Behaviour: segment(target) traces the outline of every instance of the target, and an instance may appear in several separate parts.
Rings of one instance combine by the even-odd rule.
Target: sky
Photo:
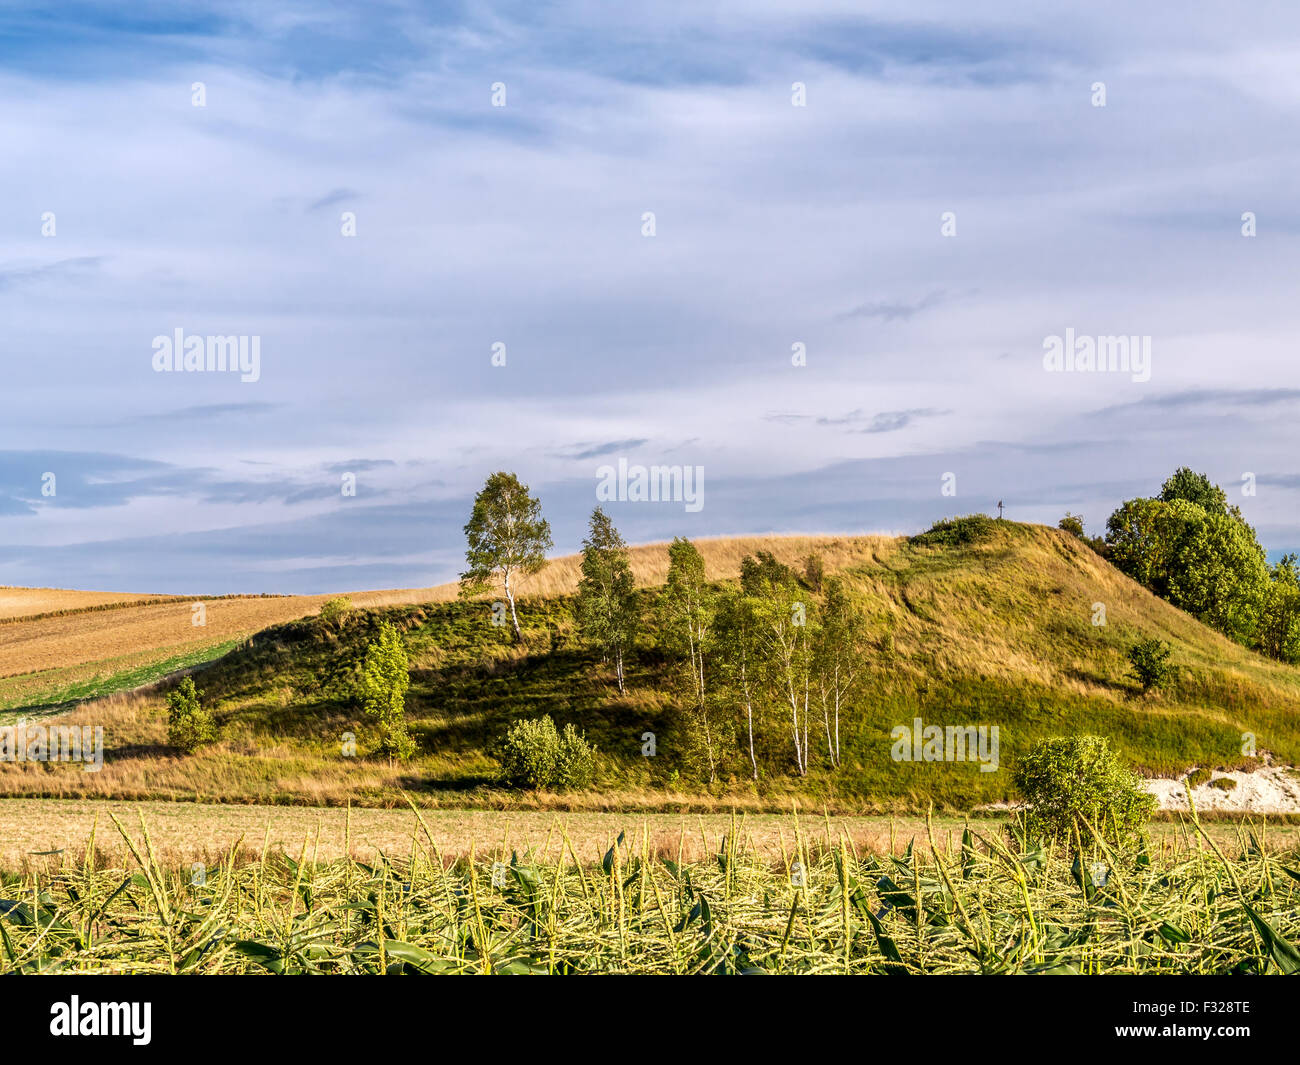
[[[0,3],[0,584],[168,593],[313,592],[425,586],[457,577],[472,496],[493,470],[513,470],[540,498],[560,554],[578,549],[607,464],[694,470],[701,500],[603,502],[628,542],[768,532],[912,533],[947,515],[982,512],[1054,525],[1068,509],[1097,534],[1122,499],[1153,494],[1176,467],[1188,464],[1224,486],[1273,556],[1300,547],[1299,243],[1300,7],[1267,1],[1238,8],[1158,2],[727,0],[715,4],[296,2]],[[158,370],[158,343],[181,337],[245,337],[257,372]],[[1052,337],[1078,344],[1124,336],[1150,363],[1102,370],[1045,366]]]

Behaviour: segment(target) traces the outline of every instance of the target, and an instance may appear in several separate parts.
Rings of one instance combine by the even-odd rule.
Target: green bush
[[[213,742],[217,735],[214,718],[201,704],[202,692],[196,689],[192,678],[186,676],[177,688],[165,696],[168,712],[168,738],[170,745],[191,754],[204,744]]]
[[[569,723],[561,733],[548,715],[538,719],[516,721],[497,748],[496,756],[501,766],[503,780],[512,787],[536,789],[575,789],[589,786],[593,778],[595,765],[595,748]]]
[[[1212,772],[1209,768],[1201,767],[1190,772],[1185,779],[1187,786],[1194,788],[1209,783],[1212,777]]]
[[[1234,790],[1237,786],[1237,781],[1230,777],[1222,777],[1209,782],[1209,786],[1226,792]]]
[[[329,627],[336,627],[350,614],[353,608],[351,600],[348,596],[339,596],[329,600],[320,607],[319,618],[322,624]]]
[[[937,522],[927,531],[911,538],[910,543],[935,546],[961,546],[973,544],[989,538],[996,528],[995,520],[984,514],[975,514],[967,516],[941,520]]]
[[[380,730],[380,750],[392,760],[407,761],[416,753],[417,746],[407,729],[405,718],[405,700],[409,685],[409,661],[401,635],[391,622],[381,621],[377,638],[366,647],[357,688],[362,708],[367,715],[378,719]]]
[[[1135,839],[1155,808],[1155,798],[1141,789],[1138,778],[1120,764],[1105,738],[1089,736],[1056,737],[1039,741],[1018,762],[1013,773],[1013,783],[1027,803],[1024,822],[1032,835],[1043,840],[1074,843],[1076,829],[1084,846],[1091,840],[1091,833],[1077,822],[1084,818],[1107,842],[1123,844]]]
[[[594,777],[595,763],[595,748],[587,742],[585,735],[578,732],[572,724],[567,724],[561,734],[556,763],[555,783],[558,788],[569,789],[582,789],[590,786]]]
[[[1058,524],[1058,528],[1071,534],[1081,539],[1085,537],[1084,530],[1084,524],[1082,516],[1067,512]]]
[[[1163,687],[1173,669],[1168,662],[1172,651],[1164,642],[1157,639],[1148,639],[1131,646],[1127,653],[1132,668],[1127,675],[1136,680],[1144,692]]]

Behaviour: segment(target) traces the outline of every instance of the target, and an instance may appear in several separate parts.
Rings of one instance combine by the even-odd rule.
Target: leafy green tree
[[[1239,642],[1253,644],[1268,593],[1269,575],[1263,550],[1237,507],[1228,505],[1224,491],[1184,466],[1165,482],[1159,499],[1136,499],[1125,502],[1108,518],[1106,555],[1116,566],[1155,593]]]
[[[664,629],[670,648],[686,656],[690,669],[695,731],[701,744],[710,785],[716,780],[719,753],[716,746],[710,714],[710,702],[705,663],[713,651],[713,626],[716,608],[716,596],[706,577],[703,559],[696,547],[687,539],[679,537],[674,539],[669,549],[669,570],[660,603]]]
[[[1289,553],[1271,568],[1270,582],[1261,611],[1258,632],[1258,644],[1261,651],[1277,660],[1300,664],[1300,573],[1297,569],[1297,556]]]
[[[378,637],[367,646],[358,683],[358,693],[364,713],[378,720],[381,736],[381,749],[391,759],[406,761],[415,753],[416,746],[407,729],[405,718],[405,700],[409,684],[409,662],[401,635],[389,621],[380,623]]]
[[[187,753],[194,753],[199,747],[214,741],[217,736],[215,722],[210,712],[201,705],[203,692],[196,689],[193,679],[187,676],[180,683],[177,688],[167,694],[166,701],[168,712],[168,736],[169,744]]]
[[[581,573],[578,590],[578,614],[582,631],[588,639],[602,647],[607,658],[613,660],[619,693],[625,693],[625,656],[634,643],[639,619],[639,612],[627,546],[607,515],[598,506],[591,515],[588,539],[583,542]]]
[[[765,681],[775,700],[789,707],[790,729],[796,768],[800,776],[806,776],[809,767],[810,706],[812,691],[814,655],[817,628],[815,604],[792,570],[767,553],[759,552],[756,557],[742,560],[741,587],[755,602],[757,640]]]
[[[1254,636],[1268,585],[1268,571],[1264,553],[1251,528],[1237,518],[1220,512],[1208,513],[1198,505],[1179,500],[1169,504],[1179,526],[1168,574],[1168,597],[1170,601],[1212,627],[1240,642],[1250,642]]]
[[[1131,667],[1130,675],[1138,682],[1144,692],[1163,686],[1171,671],[1171,667],[1168,661],[1171,656],[1171,649],[1162,641],[1154,638],[1138,642],[1130,647],[1127,654]]]
[[[1017,763],[1013,772],[1013,783],[1028,805],[1024,821],[1031,834],[1046,841],[1064,842],[1076,849],[1092,837],[1080,821],[1086,821],[1104,840],[1121,845],[1135,841],[1155,807],[1155,798],[1143,790],[1137,777],[1121,765],[1106,739],[1093,736],[1069,736],[1039,740]]]
[[[865,620],[852,600],[842,579],[833,577],[825,582],[825,592],[820,611],[820,624],[815,634],[813,648],[813,664],[823,717],[830,763],[834,768],[841,764],[840,741],[841,710],[857,679],[864,659],[866,636]]]
[[[1158,595],[1167,596],[1169,568],[1174,546],[1176,527],[1167,502],[1155,499],[1137,498],[1123,503],[1108,519],[1106,540],[1111,562],[1123,572]]]
[[[753,556],[744,556],[741,565],[741,586],[746,593],[752,596],[765,594],[774,586],[796,586],[800,583],[798,575],[793,569],[775,558],[770,552],[760,550]]]
[[[466,596],[481,594],[500,580],[509,604],[516,642],[523,638],[517,615],[512,579],[519,574],[535,574],[546,565],[546,553],[553,546],[549,524],[541,515],[541,505],[513,473],[497,472],[489,476],[484,487],[476,496],[470,520],[463,529],[467,538],[467,570],[461,576],[461,595]]]
[[[1164,482],[1159,498],[1166,503],[1182,500],[1200,507],[1208,514],[1229,514],[1226,493],[1218,486],[1213,484],[1205,474],[1197,473],[1185,466],[1180,468]]]

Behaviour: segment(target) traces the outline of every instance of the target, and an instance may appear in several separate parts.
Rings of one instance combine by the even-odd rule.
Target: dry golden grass
[[[341,857],[350,831],[353,856],[366,860],[381,852],[397,856],[409,851],[417,820],[409,809],[283,807],[181,803],[48,800],[8,800],[5,807],[8,831],[0,844],[0,869],[50,868],[66,860],[79,862],[97,817],[96,852],[119,863],[130,858],[109,817],[111,812],[130,830],[138,827],[138,813],[143,815],[164,866],[220,859],[242,835],[245,852],[256,856],[264,845],[297,856],[305,840],[322,861]],[[722,836],[732,828],[731,814],[604,813],[502,812],[486,810],[421,810],[440,850],[447,858],[467,855],[472,845],[480,855],[505,846],[506,853],[558,844],[565,830],[580,857],[597,862],[621,831],[648,825],[653,852],[676,858],[679,846],[687,859],[699,859],[718,852]],[[779,858],[782,833],[789,846],[794,826],[791,814],[743,814],[736,818],[763,852]],[[890,822],[879,819],[835,819],[834,826],[845,828],[861,849],[878,853],[889,848]],[[895,843],[902,848],[913,833],[924,832],[924,819],[908,818],[895,823]],[[825,829],[822,816],[802,815],[804,835],[814,838]],[[63,850],[64,855],[31,852]]]
[[[708,577],[714,581],[739,577],[742,558],[760,551],[767,551],[786,564],[802,569],[803,560],[811,553],[821,554],[828,573],[852,566],[883,561],[895,551],[902,539],[880,536],[771,535],[764,536],[701,538],[693,541],[703,557]],[[581,555],[575,554],[551,559],[539,574],[520,578],[520,594],[526,596],[552,596],[576,593],[580,575]],[[351,597],[356,606],[384,606],[423,602],[442,602],[457,599],[459,584],[449,583],[427,588],[358,593]],[[629,553],[632,571],[637,585],[642,587],[664,584],[668,568],[668,542],[632,546]]]
[[[321,860],[340,858],[350,848],[353,858],[371,860],[381,853],[396,857],[409,853],[413,834],[423,835],[410,808],[393,809],[205,804],[180,802],[37,799],[10,799],[5,802],[6,833],[0,840],[0,869],[13,872],[46,871],[81,862],[92,830],[100,863],[129,864],[131,858],[109,815],[135,834],[142,815],[162,866],[185,867],[196,861],[216,865],[242,836],[241,857],[255,861],[264,849],[297,857],[305,850]],[[622,830],[637,838],[646,827],[652,855],[695,862],[717,854],[728,832],[753,843],[758,854],[775,862],[792,844],[795,826],[792,813],[717,813],[501,811],[422,808],[421,814],[445,859],[468,855],[524,853],[530,848],[559,860],[558,848],[566,834],[580,860],[597,862]],[[827,817],[821,813],[800,812],[800,831],[815,851],[829,829],[832,841],[845,832],[860,853],[901,854],[912,840],[925,844],[924,817]],[[964,819],[935,817],[935,841],[950,850],[959,843]],[[1152,824],[1151,833],[1158,846],[1172,845],[1187,835],[1186,825],[1171,821]],[[1273,847],[1293,846],[1300,837],[1300,825],[1269,823],[1266,837]],[[1230,844],[1238,837],[1236,823],[1214,821],[1203,826],[1221,843]],[[971,823],[982,833],[999,819],[977,818]],[[1265,822],[1261,817],[1251,827],[1260,833]]]

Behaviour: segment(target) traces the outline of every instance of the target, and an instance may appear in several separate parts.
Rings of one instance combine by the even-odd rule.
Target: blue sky
[[[470,499],[490,471],[513,469],[540,494],[560,551],[576,549],[605,462],[703,466],[706,504],[616,502],[610,508],[628,540],[783,531],[911,532],[946,514],[984,511],[1053,524],[1068,508],[1097,532],[1120,499],[1151,493],[1176,465],[1191,464],[1224,485],[1273,553],[1300,547],[1300,365],[1296,358],[1297,204],[1300,10],[1282,3],[1212,11],[1170,3],[873,3],[779,0],[727,4],[267,3],[0,4],[0,410],[0,583],[167,592],[306,592],[427,585],[456,576]],[[152,341],[175,331],[260,338],[260,376],[154,372]],[[1044,338],[1065,333],[1151,337],[1151,376],[1045,372]],[[941,496],[943,474],[955,473],[957,496]],[[1256,236],[1242,236],[1242,213],[1255,213]]]

